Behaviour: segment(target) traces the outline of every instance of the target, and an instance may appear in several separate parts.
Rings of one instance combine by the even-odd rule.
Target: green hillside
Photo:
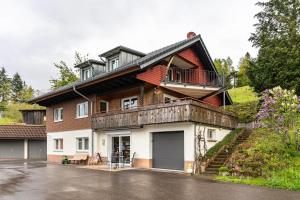
[[[259,99],[257,95],[252,89],[251,87],[247,86],[242,86],[244,87],[233,88],[228,90],[229,93],[234,103],[244,103],[249,102],[258,101]]]

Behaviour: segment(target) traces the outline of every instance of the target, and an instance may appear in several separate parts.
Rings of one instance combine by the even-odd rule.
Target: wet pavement
[[[86,200],[93,199],[113,199],[120,200],[127,199],[131,200],[138,199],[164,199],[181,200],[186,199],[190,200],[194,199],[201,200],[259,200],[282,200],[286,199],[293,200],[300,200],[300,192],[296,192],[259,187],[217,182],[207,179],[180,174],[161,172],[156,172],[145,170],[132,170],[116,172],[99,171],[79,168],[71,166],[67,166],[48,164],[44,162],[33,162],[25,163],[22,161],[17,162],[13,161],[9,162],[4,162],[0,161],[0,199],[8,200],[12,199],[33,200],[41,200],[45,199],[49,200],[78,199],[82,199]]]

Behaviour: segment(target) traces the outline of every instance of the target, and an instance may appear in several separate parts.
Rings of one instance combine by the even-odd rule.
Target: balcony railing
[[[205,86],[218,87],[222,87],[223,83],[223,78],[216,73],[217,72],[211,71],[195,69],[192,69],[174,68],[173,67],[169,69],[167,76],[166,82],[175,83],[189,84]]]
[[[207,105],[195,100],[191,99],[179,99],[174,102],[158,104],[144,107],[140,107],[135,109],[111,111],[107,113],[97,113],[92,116],[92,128],[95,130],[107,130],[111,129],[134,128],[141,127],[145,125],[158,124],[168,123],[183,122],[196,122],[214,126],[217,126],[227,128],[235,128],[237,125],[237,123],[235,115],[220,108]]]

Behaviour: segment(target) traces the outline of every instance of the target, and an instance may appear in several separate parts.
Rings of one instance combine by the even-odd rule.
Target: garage
[[[182,131],[174,131],[172,132],[157,132],[153,133],[153,168],[167,169],[178,170],[184,170],[184,132]]]
[[[0,159],[46,159],[47,155],[47,150],[46,133],[45,126],[39,125],[31,125],[19,124],[17,125],[4,125],[0,126]]]
[[[31,159],[47,159],[47,141],[43,140],[28,140],[28,158]]]
[[[5,140],[0,140],[0,159],[23,159],[24,157],[24,140],[12,140],[6,139],[8,140],[3,139]]]

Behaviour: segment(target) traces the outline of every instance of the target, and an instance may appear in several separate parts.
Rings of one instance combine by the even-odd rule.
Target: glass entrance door
[[[126,164],[130,164],[130,136],[113,136],[112,139],[112,156],[117,157],[119,157],[119,162],[123,162]]]

